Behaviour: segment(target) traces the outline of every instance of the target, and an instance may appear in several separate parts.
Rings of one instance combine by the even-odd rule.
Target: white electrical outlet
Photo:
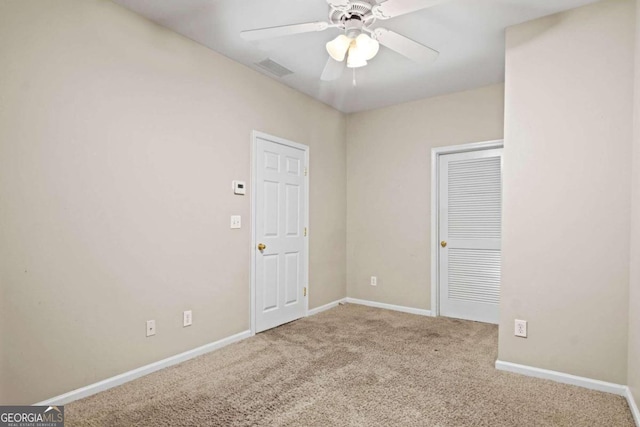
[[[241,227],[241,216],[239,215],[233,215],[231,216],[230,225],[231,229],[240,229]]]
[[[147,337],[152,336],[156,334],[156,327],[155,320],[148,320],[146,323],[146,335]]]
[[[188,311],[184,311],[183,314],[183,325],[184,327],[191,326],[192,324],[192,311],[190,310]]]
[[[523,320],[520,320],[516,319],[515,322],[515,336],[520,337],[527,338],[527,321]]]
[[[370,281],[371,286],[377,286],[377,277],[375,276],[371,276],[371,283]]]

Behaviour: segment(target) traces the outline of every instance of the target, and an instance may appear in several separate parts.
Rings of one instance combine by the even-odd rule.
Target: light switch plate
[[[239,215],[232,215],[231,218],[230,225],[231,229],[240,229],[241,227],[241,216]]]

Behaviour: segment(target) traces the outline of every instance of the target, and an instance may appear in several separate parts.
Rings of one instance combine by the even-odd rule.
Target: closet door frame
[[[439,226],[440,222],[439,213],[439,203],[440,173],[439,169],[440,159],[442,155],[500,148],[504,148],[504,140],[493,140],[489,141],[433,148],[431,154],[431,240],[430,244],[431,252],[431,315],[435,317],[440,315],[439,291],[440,291],[439,275],[440,257],[440,245]]]

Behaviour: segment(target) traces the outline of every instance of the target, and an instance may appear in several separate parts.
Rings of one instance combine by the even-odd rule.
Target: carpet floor
[[[499,371],[494,368],[497,352],[497,326],[445,318],[432,318],[354,305],[344,305],[317,315],[284,325],[251,338],[65,406],[66,426],[456,426],[607,426],[635,426],[625,398],[618,396]]]

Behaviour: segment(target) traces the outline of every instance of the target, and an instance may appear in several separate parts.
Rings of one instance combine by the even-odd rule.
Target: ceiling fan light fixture
[[[365,53],[367,53],[360,49],[354,40],[348,50],[347,65],[348,68],[357,68],[362,67],[367,65]]]
[[[366,34],[363,33],[358,36],[355,41],[358,51],[360,51],[364,57],[365,60],[369,60],[376,56],[379,50],[379,42],[373,39]]]
[[[327,51],[332,58],[340,63],[344,60],[352,42],[352,39],[343,34],[341,34],[331,41],[326,44]]]

